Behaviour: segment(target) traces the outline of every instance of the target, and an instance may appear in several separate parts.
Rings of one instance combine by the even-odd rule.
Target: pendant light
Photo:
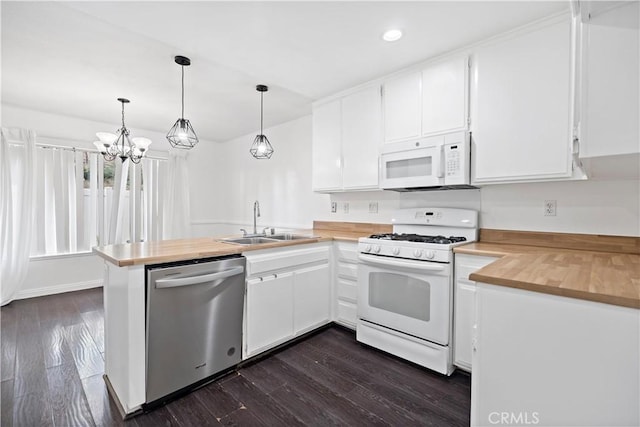
[[[196,134],[188,119],[184,118],[184,66],[190,66],[191,63],[189,58],[182,56],[175,56],[174,61],[181,66],[182,74],[182,113],[180,118],[175,123],[166,136],[172,147],[184,149],[191,149],[199,142]]]
[[[263,133],[263,98],[264,92],[268,91],[268,87],[264,85],[257,85],[256,89],[260,94],[260,134],[256,136],[250,149],[250,152],[254,158],[259,159],[269,159],[272,155],[274,151],[267,137]]]
[[[114,134],[106,132],[99,132],[95,134],[100,140],[93,143],[108,162],[120,157],[123,162],[128,158],[134,163],[138,164],[144,155],[152,141],[146,138],[141,137],[130,139],[130,131],[126,128],[124,120],[124,108],[125,104],[131,102],[127,99],[123,98],[116,99],[122,104],[122,127]]]

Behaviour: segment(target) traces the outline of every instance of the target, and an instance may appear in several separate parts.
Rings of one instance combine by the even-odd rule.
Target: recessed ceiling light
[[[390,42],[396,41],[400,39],[403,35],[401,30],[397,29],[393,29],[386,31],[382,36],[383,40]]]

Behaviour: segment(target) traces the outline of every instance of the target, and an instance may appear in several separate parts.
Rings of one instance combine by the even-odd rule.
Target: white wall
[[[240,227],[251,224],[253,200],[260,200],[263,216],[257,220],[259,225],[291,228],[310,227],[313,220],[371,222],[390,223],[394,209],[431,206],[439,207],[446,206],[480,210],[480,226],[486,228],[557,232],[640,236],[640,182],[634,179],[597,180],[562,182],[490,185],[478,190],[461,190],[430,192],[398,193],[382,191],[319,194],[311,192],[311,120],[308,116],[264,131],[276,149],[272,160],[254,160],[248,151],[254,135],[250,135],[220,144],[198,148],[198,155],[190,158],[192,186],[192,213],[195,235],[237,234]],[[556,217],[544,216],[543,207],[545,200],[557,200],[557,213]],[[369,213],[369,202],[378,202],[378,213]],[[336,214],[330,211],[331,201],[339,203]],[[344,204],[349,205],[346,213]]]

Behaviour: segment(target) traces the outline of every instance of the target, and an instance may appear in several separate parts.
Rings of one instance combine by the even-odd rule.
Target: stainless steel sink
[[[287,241],[309,239],[315,238],[315,236],[300,235],[296,234],[288,233],[281,233],[283,234],[269,235],[268,237],[264,236],[256,237],[249,237],[227,238],[219,240],[225,243],[237,244],[242,245],[248,245],[261,244],[274,243],[280,241]]]
[[[279,240],[262,237],[245,237],[243,238],[228,238],[220,240],[226,243],[245,245],[260,244],[273,243]]]
[[[289,233],[282,233],[284,234],[271,235],[267,238],[271,239],[280,240],[278,241],[296,240],[309,239],[316,238],[316,236],[300,235]]]

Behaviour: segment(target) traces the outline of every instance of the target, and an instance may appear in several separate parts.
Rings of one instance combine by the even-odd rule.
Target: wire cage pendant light
[[[250,152],[253,157],[257,159],[270,159],[274,151],[274,150],[266,136],[263,132],[263,98],[264,92],[268,91],[268,87],[264,85],[257,85],[256,89],[260,94],[261,99],[260,114],[260,133],[255,138],[250,149]]]
[[[144,156],[148,148],[152,141],[147,138],[140,137],[134,138],[130,138],[130,131],[126,127],[124,119],[124,108],[125,104],[131,102],[125,98],[116,99],[122,104],[122,126],[117,130],[116,134],[105,132],[99,132],[95,134],[100,140],[93,143],[107,161],[111,161],[118,157],[123,161],[130,159],[133,163],[138,164]]]
[[[174,60],[181,68],[182,73],[181,100],[182,107],[181,116],[170,129],[166,136],[172,147],[183,149],[191,149],[199,142],[198,138],[189,120],[184,118],[184,66],[190,66],[191,63],[189,58],[182,56],[175,56]]]

